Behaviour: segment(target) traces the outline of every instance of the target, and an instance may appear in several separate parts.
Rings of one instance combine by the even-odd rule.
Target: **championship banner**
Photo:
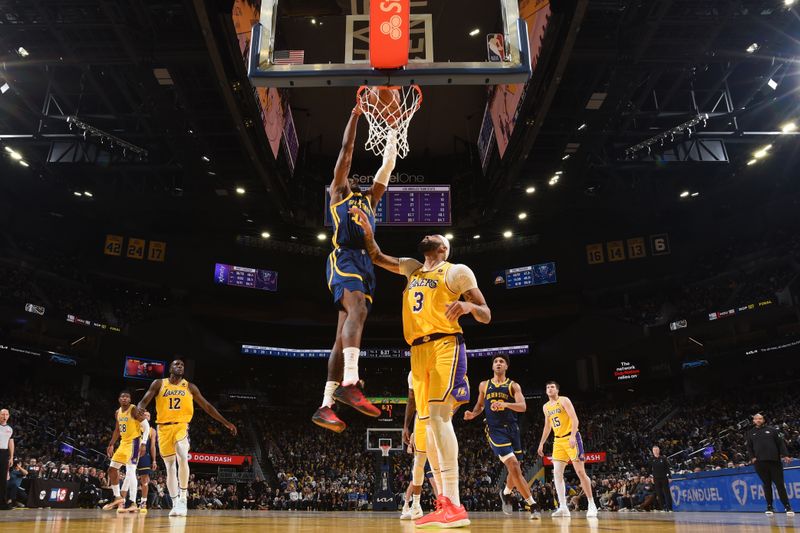
[[[215,454],[199,452],[191,452],[188,459],[190,463],[206,464],[225,465],[240,466],[246,463],[252,463],[252,456],[219,454]]]
[[[751,466],[738,468],[724,469],[714,471],[693,473],[676,476],[670,480],[670,490],[674,511],[721,511],[744,512],[763,512],[766,508],[766,501],[762,483]],[[790,502],[795,508],[800,505],[800,461],[794,460],[791,465],[785,467],[785,484]],[[784,509],[778,497],[774,493],[775,509],[780,512]]]
[[[585,459],[584,462],[585,464],[606,463],[606,452],[588,452],[584,454]],[[543,456],[543,464],[546,466],[553,466],[552,456]]]

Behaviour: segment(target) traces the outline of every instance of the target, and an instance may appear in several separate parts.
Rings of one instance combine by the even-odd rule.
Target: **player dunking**
[[[554,436],[553,452],[552,457],[554,468],[554,482],[560,507],[551,515],[555,517],[570,517],[566,499],[566,490],[564,476],[567,463],[571,461],[574,469],[580,480],[581,486],[588,500],[587,518],[597,517],[597,509],[593,497],[591,481],[586,473],[584,463],[584,447],[579,431],[579,421],[572,403],[569,398],[559,395],[559,384],[554,381],[547,381],[546,386],[546,391],[549,401],[543,405],[544,421],[544,427],[538,450],[539,456],[544,456],[543,447],[552,429]]]
[[[405,275],[408,281],[403,297],[403,325],[405,339],[411,347],[411,369],[419,419],[428,419],[427,448],[430,457],[437,453],[441,482],[440,486],[441,494],[436,501],[437,510],[414,522],[419,527],[436,527],[445,528],[466,526],[470,523],[467,512],[459,501],[458,443],[452,422],[453,409],[469,400],[469,387],[466,376],[466,349],[459,320],[462,315],[471,314],[480,323],[490,323],[491,314],[472,271],[466,266],[449,263],[450,243],[445,237],[438,235],[425,236],[419,245],[419,251],[425,256],[424,264],[414,259],[393,257],[383,254],[374,239],[374,234],[367,215],[357,208],[353,208],[363,228],[366,247],[375,264],[394,273]]]
[[[485,411],[486,431],[487,439],[492,450],[506,466],[508,473],[506,484],[500,495],[503,513],[510,515],[513,511],[513,501],[511,495],[515,487],[524,499],[531,513],[530,519],[537,519],[541,517],[534,507],[535,502],[521,469],[522,451],[519,427],[516,413],[526,412],[527,407],[520,385],[505,377],[510,363],[506,355],[498,355],[492,360],[493,378],[480,383],[478,399],[472,411],[465,411],[464,420],[471,420],[479,416],[484,410],[485,402],[489,402],[489,409]]]
[[[213,418],[225,426],[235,437],[238,429],[223,416],[201,394],[197,386],[184,379],[184,361],[175,359],[170,366],[170,374],[168,378],[153,381],[147,392],[137,406],[139,410],[144,411],[152,399],[156,397],[158,447],[166,467],[167,478],[166,485],[174,505],[169,516],[187,516],[187,494],[189,479],[189,437],[188,428],[193,416],[195,402]]]
[[[412,471],[412,479],[404,496],[404,503],[400,518],[402,520],[415,520],[423,516],[420,499],[424,480],[430,472],[429,480],[434,494],[438,498],[439,490],[437,486],[436,473],[430,470],[426,444],[427,434],[427,419],[420,420],[417,415],[416,400],[413,389],[413,381],[412,372],[408,373],[408,399],[405,414],[403,432],[403,441],[414,455]],[[433,457],[437,465],[436,470],[438,474],[438,457]],[[411,430],[413,419],[413,433]],[[409,507],[409,498],[412,502]]]
[[[103,511],[117,508],[117,512],[137,512],[136,500],[137,488],[137,478],[136,473],[138,458],[143,454],[150,428],[146,420],[139,420],[141,417],[131,405],[131,395],[129,391],[123,390],[118,397],[119,407],[115,412],[115,427],[106,452],[111,459],[108,475],[109,484],[115,499],[103,507]],[[126,468],[126,476],[120,492],[119,471],[123,464]],[[124,504],[128,495],[133,503],[127,510]],[[114,451],[114,444],[120,439],[120,445]]]
[[[157,470],[157,449],[156,451],[157,433],[154,427],[149,427],[147,434],[147,442],[145,446],[145,453],[139,458],[137,472],[140,485],[141,499],[139,505],[139,512],[143,514],[147,514],[147,504],[150,478],[155,470]],[[143,415],[144,419],[149,423],[151,417],[149,411],[144,411]]]
[[[375,224],[375,210],[386,189],[396,161],[396,142],[387,143],[382,165],[375,175],[374,184],[363,192],[356,181],[348,178],[350,171],[360,109],[357,105],[352,111],[344,133],[343,141],[330,187],[330,212],[334,227],[332,240],[334,248],[328,258],[326,268],[326,280],[338,310],[338,320],[335,344],[329,357],[327,381],[325,385],[322,403],[312,417],[312,421],[319,426],[337,432],[343,431],[347,426],[332,409],[335,401],[340,401],[369,416],[378,417],[381,411],[368,401],[359,387],[358,361],[363,329],[373,298],[375,287],[374,266],[364,249],[363,232],[349,212],[350,208],[356,206],[366,213],[371,227]]]

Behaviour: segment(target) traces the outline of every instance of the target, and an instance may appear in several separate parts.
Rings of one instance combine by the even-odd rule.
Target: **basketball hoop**
[[[361,86],[357,92],[357,103],[369,125],[369,131],[365,149],[372,152],[378,156],[383,156],[387,145],[393,142],[396,143],[398,157],[405,158],[409,151],[407,136],[411,119],[422,104],[422,93],[419,85],[411,85],[406,87],[392,86],[385,86],[375,87]],[[392,91],[399,95],[399,99],[394,97],[389,103],[379,97],[381,92],[386,90]]]
[[[380,438],[379,441],[379,447],[383,457],[388,457],[392,447],[392,443],[391,439]]]

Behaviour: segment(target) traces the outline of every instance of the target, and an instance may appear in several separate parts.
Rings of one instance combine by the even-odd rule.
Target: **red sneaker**
[[[346,429],[346,424],[342,421],[330,407],[323,406],[318,408],[312,417],[312,422],[317,425],[335,432],[340,433]]]
[[[464,527],[470,525],[470,521],[467,513],[463,505],[455,506],[446,496],[440,496],[436,503],[437,510],[423,517],[415,522],[416,527],[423,528],[453,528]]]
[[[373,405],[364,395],[361,389],[356,385],[342,386],[341,384],[334,392],[334,398],[335,400],[350,406],[362,413],[368,416],[374,417],[378,417],[381,413],[380,409]]]

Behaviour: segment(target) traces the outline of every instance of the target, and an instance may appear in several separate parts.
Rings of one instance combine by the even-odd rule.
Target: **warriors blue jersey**
[[[353,215],[349,213],[350,207],[357,207],[366,213],[369,218],[369,222],[373,230],[375,229],[375,215],[371,203],[370,198],[359,192],[352,192],[339,202],[329,205],[334,226],[334,231],[332,241],[335,248],[343,247],[354,249],[361,249],[365,248],[363,235],[363,231],[358,223],[356,223],[357,218]]]
[[[510,409],[506,409],[499,411],[492,411],[491,404],[498,401],[502,401],[508,403],[514,403],[514,396],[512,392],[512,380],[506,379],[502,384],[496,384],[490,379],[487,383],[485,398],[486,406],[484,411],[487,425],[491,427],[495,427],[506,426],[512,424],[517,425],[517,416],[516,412]]]
[[[364,247],[363,231],[353,215],[349,213],[349,209],[354,206],[359,208],[367,214],[371,228],[375,229],[375,216],[369,198],[361,193],[351,192],[342,200],[329,206],[334,226],[333,241],[334,251],[329,255],[326,267],[326,280],[336,305],[341,308],[341,301],[345,290],[352,292],[358,291],[364,293],[368,308],[371,307],[375,286],[374,267]]]

